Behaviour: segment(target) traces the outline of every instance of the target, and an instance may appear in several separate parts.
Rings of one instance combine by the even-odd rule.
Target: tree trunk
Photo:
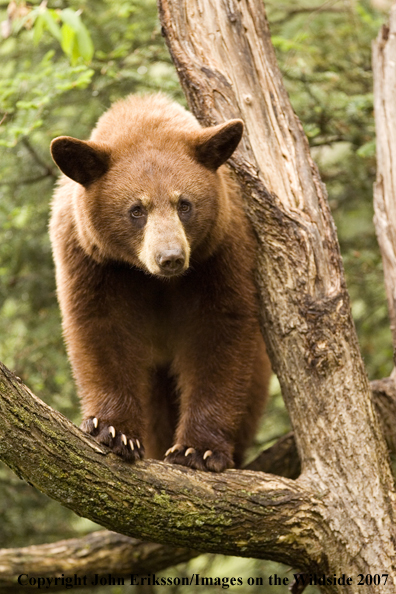
[[[301,472],[299,459],[294,436],[294,432],[291,432],[278,440],[273,446],[265,450],[254,460],[245,467],[248,469],[277,474],[289,478],[297,479]],[[372,401],[380,422],[389,451],[396,455],[396,386],[392,378],[384,378],[386,379],[370,381],[370,385],[372,393]]]
[[[380,574],[385,571],[391,573],[390,580],[396,586],[394,507],[395,497],[384,439],[371,403],[369,385],[362,361],[351,315],[337,239],[324,188],[309,153],[307,140],[289,102],[276,61],[261,0],[211,0],[159,0],[163,30],[190,107],[201,122],[208,125],[240,116],[245,122],[247,132],[240,148],[231,159],[231,165],[246,197],[247,210],[259,242],[258,278],[262,301],[262,325],[273,367],[279,378],[283,394],[292,422],[303,471],[298,483],[319,494],[324,505],[323,514],[316,526],[321,528],[311,542],[312,550],[320,551],[320,566],[333,574]],[[356,586],[356,579],[350,587],[322,587],[323,591],[361,592],[365,586]],[[311,567],[317,567],[318,558],[313,554]],[[375,591],[389,591],[389,583]]]
[[[383,26],[373,46],[374,97],[377,138],[377,178],[374,188],[374,205],[375,215],[374,220],[379,244],[382,256],[394,352],[396,352],[396,206],[396,98],[396,4],[391,11],[389,26]],[[396,375],[394,369],[392,376]]]

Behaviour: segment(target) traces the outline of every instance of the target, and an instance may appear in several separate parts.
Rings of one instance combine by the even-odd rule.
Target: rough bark
[[[374,220],[379,244],[382,256],[388,305],[394,352],[396,348],[396,224],[396,154],[396,70],[395,66],[396,54],[396,4],[391,11],[389,25],[384,25],[373,45],[374,101],[377,138],[377,177],[374,189],[374,205],[375,215]],[[394,369],[392,376],[396,375]]]
[[[394,508],[395,498],[385,443],[371,403],[369,385],[362,361],[350,310],[338,244],[323,185],[309,153],[307,141],[290,105],[275,58],[263,6],[261,0],[211,0],[159,0],[160,14],[165,37],[191,108],[203,124],[213,124],[239,116],[245,121],[247,133],[241,146],[231,160],[231,165],[246,196],[247,210],[259,241],[258,280],[261,293],[263,330],[274,369],[278,376],[294,429],[303,471],[298,482],[321,494],[325,512],[318,523],[327,535],[325,547],[320,534],[312,542],[314,551],[320,551],[321,563],[335,573],[381,573],[386,568],[396,586]],[[322,588],[326,591],[356,592],[363,590],[355,584],[348,588]],[[389,591],[389,584],[381,587],[377,591]]]
[[[53,580],[42,587],[47,592],[62,591],[61,584],[55,586],[54,577],[59,576],[86,576],[86,586],[92,588],[91,581],[95,579],[95,575],[106,578],[109,574],[125,578],[127,584],[131,574],[144,575],[154,573],[166,568],[188,560],[197,554],[193,550],[168,547],[158,544],[138,541],[129,537],[107,531],[99,531],[82,538],[65,540],[54,543],[13,549],[0,549],[0,590],[2,594],[21,594],[30,589],[25,585],[18,585],[16,578],[23,574],[33,577]],[[85,587],[82,580],[80,587]]]

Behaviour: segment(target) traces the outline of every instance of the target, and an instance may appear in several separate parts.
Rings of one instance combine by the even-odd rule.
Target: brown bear
[[[244,213],[241,198],[223,163],[231,156],[242,136],[243,124],[239,119],[203,129],[191,114],[162,95],[132,96],[117,102],[101,117],[88,142],[62,136],[53,140],[51,147],[53,159],[64,174],[55,192],[50,229],[56,268],[57,288],[63,319],[64,334],[83,409],[83,429],[130,462],[147,456],[202,470],[219,471],[242,464],[244,452],[252,439],[265,402],[270,369],[258,322],[258,298],[254,280],[256,242]]]

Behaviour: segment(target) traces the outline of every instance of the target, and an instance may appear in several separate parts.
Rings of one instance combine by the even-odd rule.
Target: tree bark
[[[374,101],[377,138],[377,177],[374,189],[374,205],[375,215],[374,219],[378,241],[381,251],[383,263],[388,306],[394,351],[396,352],[396,206],[396,104],[396,70],[395,66],[396,54],[396,4],[391,11],[389,26],[384,25],[373,45]],[[395,377],[395,368],[391,376]]]
[[[246,199],[246,207],[259,242],[258,279],[262,301],[262,326],[273,367],[279,378],[284,398],[290,414],[303,471],[298,483],[321,495],[325,511],[317,525],[326,532],[326,546],[319,535],[311,543],[315,550],[321,549],[321,562],[333,573],[381,573],[385,568],[392,574],[391,581],[396,586],[394,507],[395,496],[384,439],[371,403],[369,385],[360,354],[346,289],[339,248],[324,189],[309,153],[307,140],[289,102],[276,61],[261,0],[211,0],[158,0],[163,31],[191,109],[203,124],[215,124],[234,117],[244,119],[247,135],[230,162]],[[323,591],[362,592],[356,583],[349,588],[323,587]],[[389,591],[389,584],[377,591]]]
[[[60,591],[67,588],[54,584],[54,576],[72,576],[77,575],[80,579],[86,576],[86,587],[92,588],[91,581],[95,579],[95,573],[99,578],[106,577],[110,574],[124,578],[128,584],[131,574],[144,575],[154,573],[188,560],[198,554],[190,549],[173,548],[153,543],[143,542],[122,535],[107,531],[99,531],[82,538],[65,540],[50,544],[11,549],[0,549],[0,590],[2,594],[23,594],[30,589],[25,585],[18,585],[16,578],[21,575],[52,580],[43,586],[46,592]],[[85,587],[82,580],[80,587]]]

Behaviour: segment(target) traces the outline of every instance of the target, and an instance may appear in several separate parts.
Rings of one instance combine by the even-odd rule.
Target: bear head
[[[188,269],[192,257],[198,260],[209,257],[220,240],[231,211],[227,189],[228,177],[221,175],[221,166],[232,154],[240,141],[243,131],[242,120],[233,120],[208,128],[163,129],[158,125],[142,125],[138,131],[101,137],[94,134],[92,140],[84,141],[65,136],[54,139],[51,145],[52,157],[62,172],[75,183],[73,193],[73,214],[80,242],[85,252],[98,261],[113,260],[125,262],[159,277],[171,277],[181,275]]]

